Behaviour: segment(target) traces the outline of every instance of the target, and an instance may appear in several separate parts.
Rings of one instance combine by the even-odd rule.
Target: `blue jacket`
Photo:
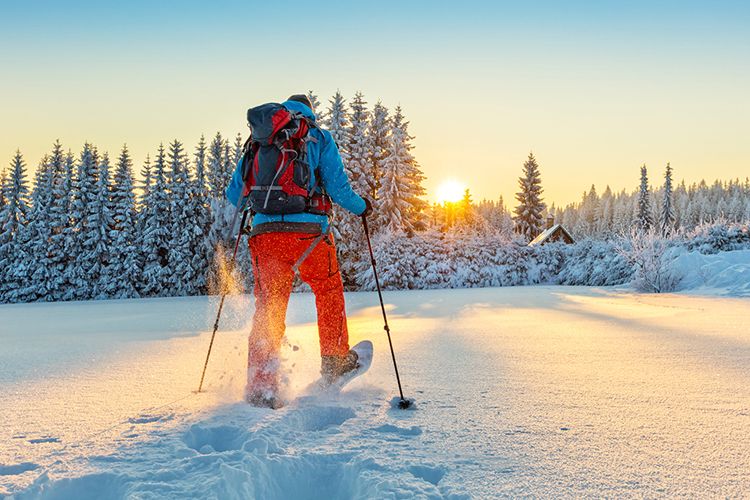
[[[307,148],[308,159],[312,170],[309,188],[315,184],[315,176],[319,171],[321,178],[321,183],[327,193],[335,203],[356,215],[361,215],[365,210],[366,206],[363,198],[353,191],[345,172],[343,163],[336,144],[329,131],[314,127],[309,133],[318,140],[309,142]],[[255,214],[252,222],[253,226],[269,222],[312,222],[319,223],[323,232],[328,230],[328,220],[326,216],[307,213],[276,215]],[[240,200],[243,184],[240,159],[225,193],[229,201],[236,206]],[[300,112],[309,118],[315,121],[315,115],[309,107],[299,102],[293,101],[287,101],[282,104],[289,110]]]

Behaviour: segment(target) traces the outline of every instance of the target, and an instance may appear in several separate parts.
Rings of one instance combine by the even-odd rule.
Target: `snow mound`
[[[743,297],[750,296],[750,250],[723,251],[715,254],[706,254],[696,251],[684,252],[677,256],[673,265],[683,276],[680,288],[684,291],[690,290],[721,295]]]

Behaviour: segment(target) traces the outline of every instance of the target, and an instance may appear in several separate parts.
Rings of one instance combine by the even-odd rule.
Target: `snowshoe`
[[[312,385],[320,389],[327,391],[334,390],[339,390],[356,377],[366,372],[369,368],[371,364],[373,355],[373,345],[371,341],[366,340],[359,343],[352,348],[347,355],[341,357],[331,356],[323,356],[321,362],[321,379]]]

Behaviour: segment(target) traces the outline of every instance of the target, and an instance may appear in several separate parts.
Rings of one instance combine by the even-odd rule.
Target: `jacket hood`
[[[300,102],[287,100],[282,103],[283,106],[289,110],[301,113],[308,118],[312,120],[316,120],[316,117],[312,110],[306,105]]]

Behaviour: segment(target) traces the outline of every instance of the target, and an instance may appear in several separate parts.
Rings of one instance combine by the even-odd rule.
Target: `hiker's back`
[[[294,100],[287,100],[279,105],[289,112],[304,117],[307,123],[307,140],[305,140],[307,172],[298,172],[295,180],[294,168],[286,172],[287,191],[274,199],[274,194],[280,194],[280,178],[285,173],[276,168],[281,158],[281,151],[277,148],[278,153],[269,153],[268,162],[273,167],[266,170],[272,174],[263,177],[252,195],[252,183],[248,186],[246,180],[247,168],[243,169],[242,160],[238,166],[226,191],[227,197],[233,205],[239,206],[252,199],[253,207],[256,211],[252,221],[253,230],[260,225],[282,222],[293,225],[302,224],[308,226],[312,223],[319,231],[327,232],[331,213],[330,202],[326,203],[326,198],[319,196],[310,196],[311,192],[327,195],[334,202],[352,213],[359,214],[365,210],[365,201],[352,190],[336,145],[330,133],[318,126],[313,112],[309,106]],[[260,133],[259,139],[267,138],[269,134],[267,130]],[[305,208],[300,211],[303,205],[300,198],[305,198]],[[274,120],[270,120],[272,130]]]

